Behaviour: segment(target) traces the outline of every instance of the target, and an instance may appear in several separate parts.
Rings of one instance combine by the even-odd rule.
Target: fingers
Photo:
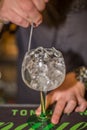
[[[30,24],[30,22],[25,19],[14,12],[15,13],[11,12],[10,11],[9,21],[11,21],[11,22],[16,24],[17,25],[24,27],[28,27]],[[11,17],[14,16],[13,18]]]
[[[0,16],[1,20],[5,20],[6,19],[8,21],[10,21],[16,24],[24,27],[28,27],[29,25],[33,23],[37,26],[42,22],[42,16],[41,12],[44,8],[45,10],[45,5],[48,0],[25,0],[27,1],[23,0],[14,0],[16,1],[12,0],[4,0],[2,7],[0,10]],[[9,11],[6,11],[7,10]]]
[[[28,13],[27,19],[28,18],[27,20],[30,19],[32,23],[33,22],[37,27],[42,21],[42,15],[41,14],[35,6],[33,2],[30,0],[28,4],[29,4],[29,7],[24,11],[27,13]]]
[[[42,16],[41,11],[45,9],[45,7],[47,0],[38,0],[40,1],[36,0],[26,0],[27,4],[25,2],[25,6],[24,4],[21,6],[22,10],[20,15],[23,17],[23,15],[25,19],[29,21],[27,22],[31,22],[29,23],[32,24],[32,21],[37,27],[42,21]],[[24,16],[23,14],[23,10],[25,14]]]
[[[39,11],[43,11],[45,8],[45,1],[43,0],[39,0],[39,4],[37,0],[32,0],[36,7]]]
[[[41,105],[36,109],[35,113],[36,111],[36,115],[40,115],[41,111]]]
[[[82,112],[86,110],[87,106],[87,102],[84,98],[80,97],[79,96],[78,100],[79,98],[78,105],[75,110],[77,112]]]
[[[64,102],[61,98],[59,101],[58,100],[54,110],[51,120],[51,121],[53,124],[57,124],[58,123],[63,112],[64,108],[66,104],[66,102]]]
[[[46,98],[46,102],[45,109],[47,109],[53,102],[51,101],[53,101],[51,97],[52,96],[51,93],[47,95]],[[41,105],[37,108],[36,113],[38,115],[40,115],[41,111]]]
[[[65,110],[64,108],[64,113],[70,114],[75,108],[77,104],[77,103],[76,99],[71,99],[71,101],[70,99],[66,105]]]
[[[17,13],[15,14],[18,14],[22,19],[23,21],[25,19],[24,23],[26,20],[26,22],[31,24],[34,23],[37,27],[42,21],[42,15],[41,14],[35,6],[33,2],[31,1],[33,0],[28,0],[28,2],[27,0],[25,4],[25,1],[22,5],[21,3],[21,7],[19,4],[20,8],[16,6],[16,9],[15,7],[13,11]],[[25,24],[25,26],[26,26],[26,25]]]

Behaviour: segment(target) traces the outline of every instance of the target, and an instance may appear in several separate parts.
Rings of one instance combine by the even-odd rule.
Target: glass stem
[[[46,117],[46,92],[41,91],[40,93],[41,101],[41,115],[42,117]]]

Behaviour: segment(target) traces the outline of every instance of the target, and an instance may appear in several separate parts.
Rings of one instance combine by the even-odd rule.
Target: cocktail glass
[[[40,91],[41,101],[41,112],[40,116],[35,115],[31,116],[29,120],[28,121],[31,126],[35,124],[40,122],[42,125],[41,124],[41,128],[44,128],[44,124],[45,126],[47,122],[50,122],[50,118],[51,118],[47,112],[45,107],[47,102],[46,101],[46,94],[47,92],[57,88],[58,87],[63,83],[65,76],[65,72],[66,72],[64,60],[62,53],[54,48],[55,47],[49,48],[37,47],[39,48],[33,49],[32,49],[25,54],[22,65],[22,77],[24,82],[28,87],[37,91]]]

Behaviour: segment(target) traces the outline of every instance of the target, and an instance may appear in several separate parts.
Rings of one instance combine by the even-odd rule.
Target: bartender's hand
[[[42,18],[41,11],[43,11],[45,8],[46,2],[48,2],[48,0],[0,0],[0,20],[8,22],[9,21],[10,21],[16,24],[24,27],[28,27],[31,23],[33,23],[37,26],[42,22]]]
[[[77,112],[83,112],[87,107],[87,102],[84,97],[85,93],[85,89],[84,85],[80,82],[79,82],[75,79],[75,75],[74,73],[70,73],[68,74],[67,74],[66,78],[63,84],[58,88],[54,90],[50,93],[47,96],[47,100],[46,109],[52,104],[56,102],[55,108],[52,116],[51,122],[55,124],[57,124],[58,123],[60,119],[62,114],[64,113],[69,114],[73,111],[75,110]],[[41,110],[40,106],[36,111],[36,114],[39,115]]]

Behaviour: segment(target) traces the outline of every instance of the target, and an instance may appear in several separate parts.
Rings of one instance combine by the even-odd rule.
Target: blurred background
[[[17,29],[17,26],[13,24],[9,23],[10,24],[5,24],[2,28],[1,25],[0,26],[1,27],[0,32],[0,104],[13,103],[15,103],[15,100],[17,92],[17,82],[16,84],[17,78],[17,63],[18,49],[16,43],[15,33]]]

